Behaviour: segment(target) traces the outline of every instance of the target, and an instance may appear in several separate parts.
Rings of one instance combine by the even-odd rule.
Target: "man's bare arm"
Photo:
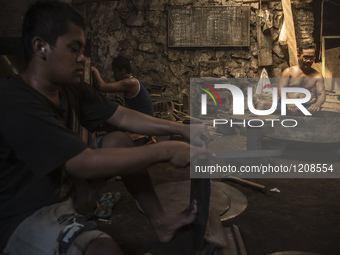
[[[291,76],[290,71],[291,73],[290,68],[286,68],[282,74],[279,81],[278,93],[280,98],[281,98],[281,89],[284,87],[288,87],[289,85],[289,81]]]
[[[314,112],[319,111],[323,103],[325,102],[326,98],[326,92],[325,90],[323,78],[318,78],[316,84],[317,100],[315,103],[310,106],[308,110],[311,112]]]
[[[122,130],[131,131],[129,132],[150,135],[160,135],[179,134],[184,136],[188,141],[191,138],[192,143],[198,146],[204,146],[210,142],[211,138],[209,133],[204,125],[187,125],[180,123],[167,120],[160,119],[120,106],[119,106],[115,113],[109,118],[108,123]]]
[[[120,81],[110,83],[106,83],[102,78],[98,70],[94,67],[92,67],[92,71],[96,80],[94,83],[95,86],[99,91],[107,93],[117,93],[122,92],[130,94],[133,96],[134,95],[138,92],[138,87],[139,85],[137,80],[135,79],[124,79]]]
[[[209,142],[210,135],[203,125],[191,126],[152,117],[148,115],[119,106],[117,110],[108,122],[120,128],[139,133],[146,134],[162,135],[174,133],[182,134],[185,138],[190,139],[190,131],[194,141],[199,147],[192,146],[185,142],[171,141],[165,141],[150,145],[128,148],[103,148],[95,150],[88,148],[65,163],[65,170],[76,177],[87,178],[95,178],[126,174],[138,171],[159,162],[168,162],[177,167],[184,167],[188,165],[191,157],[203,155],[208,156],[214,156],[213,153],[206,149],[205,142]]]
[[[279,92],[278,92],[281,99],[281,92],[282,88],[287,87],[289,87],[290,79],[292,76],[293,69],[291,68],[286,68],[282,74],[279,83]],[[288,104],[287,107],[290,112],[294,113],[298,111],[298,108],[293,104]],[[288,92],[286,95],[287,98],[293,98]]]
[[[108,148],[92,149],[88,148],[69,160],[65,164],[65,170],[76,177],[89,179],[96,178],[110,177],[116,175],[122,175],[137,172],[153,164],[161,162],[168,162],[177,167],[184,167],[189,164],[190,158],[193,154],[198,155],[203,155],[212,156],[212,153],[206,149],[197,147],[190,146],[188,143],[176,141],[163,141],[152,145],[135,147],[129,148]]]

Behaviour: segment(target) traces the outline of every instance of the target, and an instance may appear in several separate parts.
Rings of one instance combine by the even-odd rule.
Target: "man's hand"
[[[195,125],[190,125],[190,126],[183,135],[186,139],[190,140],[193,145],[200,147],[205,147],[205,149],[212,139],[210,134],[205,125],[197,124],[193,124]]]
[[[98,69],[93,66],[91,66],[91,71],[99,74],[99,73]]]
[[[211,151],[205,148],[201,147],[192,146],[185,142],[175,141],[168,141],[166,142],[162,142],[164,146],[166,146],[167,153],[169,157],[168,160],[169,163],[176,167],[185,167],[189,165],[190,161],[191,158],[206,157],[208,158],[216,156]]]
[[[299,109],[298,108],[296,105],[292,104],[288,104],[287,107],[288,111],[292,114],[295,115]]]
[[[308,111],[312,113],[317,112],[321,109],[321,106],[315,103],[316,104],[312,104],[308,109]]]

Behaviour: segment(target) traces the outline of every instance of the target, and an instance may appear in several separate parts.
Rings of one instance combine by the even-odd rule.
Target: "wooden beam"
[[[257,20],[256,24],[257,28],[258,52],[258,65],[261,67],[266,66],[270,66],[273,64],[272,53],[272,39],[271,34],[266,33],[268,34],[263,33],[261,26],[261,18],[258,14],[257,16]],[[260,13],[263,10],[259,10]]]
[[[282,0],[282,4],[285,22],[286,29],[287,33],[287,39],[289,55],[289,66],[293,66],[298,64],[297,55],[297,46],[295,32],[294,22],[292,13],[291,4],[290,0]]]

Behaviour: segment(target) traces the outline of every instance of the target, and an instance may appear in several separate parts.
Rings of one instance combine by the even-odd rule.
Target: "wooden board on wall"
[[[250,44],[250,7],[246,6],[214,6],[212,7],[174,7],[169,9],[168,14],[168,47],[248,47]]]
[[[260,17],[257,17],[257,26],[258,46],[258,65],[261,66],[269,66],[273,65],[272,52],[272,37],[270,33],[264,34],[261,28],[261,22]]]

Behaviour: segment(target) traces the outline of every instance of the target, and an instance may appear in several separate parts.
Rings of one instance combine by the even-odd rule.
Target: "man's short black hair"
[[[130,74],[132,71],[130,63],[130,61],[126,58],[120,55],[121,56],[119,56],[113,60],[112,65],[112,67],[115,67],[119,69],[120,70],[121,70],[125,69],[128,74]]]
[[[303,50],[309,49],[313,49],[316,50],[316,45],[313,43],[303,43],[299,46],[298,50],[298,54],[302,54]]]
[[[33,56],[32,39],[38,36],[44,40],[53,48],[55,45],[58,37],[64,35],[67,31],[69,21],[80,27],[85,31],[85,22],[83,17],[75,10],[68,3],[56,0],[52,0],[44,1],[38,1],[32,4],[29,8],[26,13],[23,21],[22,32],[22,37],[25,57],[27,61],[31,60]]]

